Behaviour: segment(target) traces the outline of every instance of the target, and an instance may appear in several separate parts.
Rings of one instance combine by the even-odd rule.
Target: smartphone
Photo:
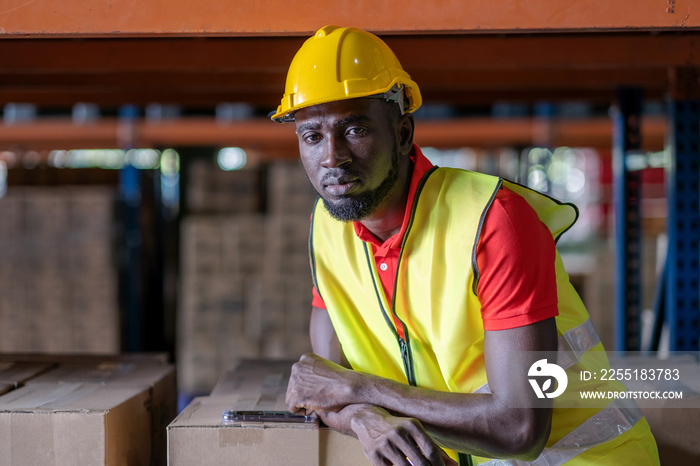
[[[222,416],[222,420],[225,422],[275,422],[298,423],[304,423],[315,422],[317,416],[313,415],[308,416],[295,414],[285,411],[251,411],[229,410],[224,410]]]

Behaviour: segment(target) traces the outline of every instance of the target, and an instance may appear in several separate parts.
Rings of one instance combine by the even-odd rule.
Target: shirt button
[[[388,269],[388,265],[386,263],[382,263],[380,264],[380,268],[382,271],[386,271]]]

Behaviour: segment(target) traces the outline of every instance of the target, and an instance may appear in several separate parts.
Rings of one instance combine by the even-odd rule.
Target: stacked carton
[[[181,289],[179,320],[179,345],[178,362],[181,389],[190,392],[209,391],[216,380],[221,367],[225,367],[238,357],[254,357],[259,354],[258,341],[260,333],[259,316],[250,312],[250,304],[259,300],[263,230],[263,218],[259,213],[226,217],[204,216],[190,216],[182,222]]]
[[[266,337],[263,347],[263,357],[283,357],[291,355],[299,355],[309,350],[308,326],[311,307],[311,290],[312,284],[309,264],[308,245],[309,216],[296,216],[289,214],[272,214],[266,219],[264,260],[262,282],[263,289],[261,314]]]
[[[243,170],[225,171],[220,169],[208,160],[199,159],[192,162],[189,166],[188,180],[186,188],[187,210],[191,212],[208,213],[246,213],[259,210],[261,199],[259,195],[260,183],[259,171],[253,170]]]
[[[18,187],[10,190],[0,201],[0,315],[0,351],[51,352],[92,352],[105,353],[116,352],[119,347],[119,326],[117,300],[117,282],[111,256],[111,227],[114,192],[111,188],[91,187],[64,187],[60,189],[39,187]]]
[[[311,304],[311,279],[307,249],[309,217],[315,198],[301,166],[295,162],[273,162],[267,171],[268,213],[242,212],[225,215],[199,214],[184,218],[181,225],[181,291],[179,314],[178,373],[180,389],[187,394],[209,393],[222,371],[233,366],[242,358],[273,357],[296,357],[309,350],[308,326]],[[255,195],[240,193],[246,199]]]
[[[312,284],[309,264],[308,245],[309,224],[310,216],[316,197],[307,178],[303,166],[296,161],[279,161],[269,166],[268,173],[268,213],[266,225],[266,243],[263,277],[264,298],[262,304],[264,311],[275,310],[277,312],[266,312],[264,321],[269,335],[265,343],[263,357],[286,357],[299,355],[310,350],[308,331],[311,303],[311,290]]]
[[[301,163],[295,160],[291,161],[280,160],[270,164],[267,171],[268,197],[269,213],[274,214],[290,214],[296,216],[306,215],[307,221],[316,197]]]
[[[33,355],[0,354],[0,449],[4,454],[0,460],[0,464],[9,466],[35,464],[62,466],[75,465],[166,465],[166,427],[176,415],[176,400],[175,369],[158,355]],[[2,386],[10,388],[2,393]]]

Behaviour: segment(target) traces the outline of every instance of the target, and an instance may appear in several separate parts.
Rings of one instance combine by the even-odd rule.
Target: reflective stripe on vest
[[[481,464],[491,466],[522,466],[526,465],[545,466],[558,466],[572,459],[591,448],[611,440],[629,430],[643,417],[641,412],[633,400],[621,399],[616,399],[600,411],[592,416],[549,448],[545,448],[538,458],[531,462],[516,460],[507,460],[495,459]],[[591,322],[588,318],[586,321],[561,335],[558,339],[558,345],[557,364],[565,370],[577,363],[585,352],[595,347],[601,341]],[[487,383],[480,387],[473,393],[491,393]]]
[[[593,447],[609,441],[632,429],[643,416],[634,400],[622,399],[616,399],[553,445],[551,448],[545,448],[538,458],[531,462],[516,460],[506,460],[496,459],[481,464],[489,466],[556,466],[561,465]]]
[[[581,324],[563,333],[558,339],[558,343],[557,364],[565,370],[580,361],[582,355],[600,343],[600,338],[589,318]]]

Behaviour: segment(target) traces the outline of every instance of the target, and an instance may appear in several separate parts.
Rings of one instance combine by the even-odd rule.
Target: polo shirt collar
[[[353,222],[354,230],[359,239],[382,249],[400,249],[410,218],[413,204],[417,189],[423,177],[434,165],[422,154],[421,149],[414,143],[412,152],[410,156],[414,164],[411,177],[407,201],[401,228],[399,232],[386,240],[384,243],[380,243],[378,239],[360,222]]]

